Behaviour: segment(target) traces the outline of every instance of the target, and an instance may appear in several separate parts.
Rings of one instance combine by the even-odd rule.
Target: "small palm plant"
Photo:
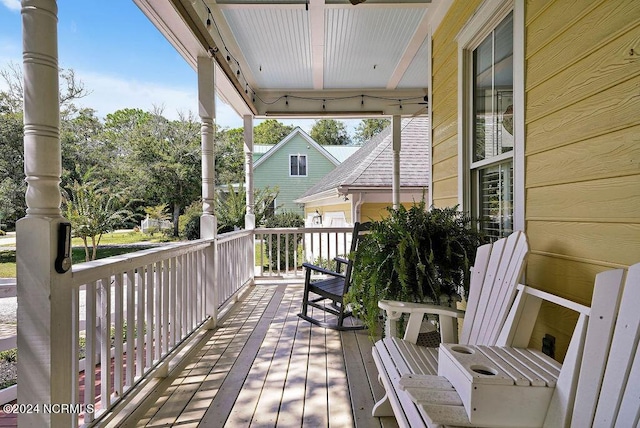
[[[65,200],[66,216],[72,224],[72,236],[79,237],[83,240],[85,251],[85,261],[95,260],[99,243],[103,234],[112,231],[118,225],[130,218],[131,214],[119,193],[104,188],[102,181],[94,180],[87,174],[82,183],[76,181],[71,188],[69,197]]]
[[[352,285],[347,297],[358,317],[364,321],[373,333],[377,324],[379,312],[378,301],[384,299],[437,304],[451,304],[467,293],[470,279],[470,269],[477,247],[486,242],[484,236],[478,231],[470,217],[459,211],[457,207],[427,210],[423,200],[410,208],[389,209],[389,216],[381,221],[372,222],[369,235],[364,236],[356,252]]]

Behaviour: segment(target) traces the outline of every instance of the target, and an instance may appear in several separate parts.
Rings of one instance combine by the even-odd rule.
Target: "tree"
[[[22,67],[16,63],[10,62],[6,69],[0,70],[0,78],[5,81],[6,90],[0,93],[0,112],[5,111],[13,113],[22,112],[24,95]],[[75,100],[87,96],[90,92],[85,89],[84,83],[76,78],[75,73],[73,69],[60,69],[59,74],[62,89],[59,93],[60,106],[61,116],[63,119],[74,114],[76,109],[72,102]]]
[[[216,215],[218,223],[218,232],[223,233],[231,231],[235,228],[244,228],[244,224],[246,211],[246,192],[242,184],[236,189],[229,183],[226,192],[218,191],[216,197]],[[279,192],[278,187],[273,188],[267,187],[260,189],[254,189],[254,212],[256,225],[260,225],[264,223],[269,216],[274,215],[270,209]]]
[[[61,121],[60,134],[62,157],[62,187],[67,188],[87,174],[89,170],[93,170],[94,178],[110,182],[113,178],[119,176],[112,171],[116,160],[113,152],[107,145],[102,137],[103,125],[93,109],[85,108],[77,111],[75,116]]]
[[[191,117],[181,116],[179,120],[169,121],[160,115],[156,113],[152,122],[152,136],[148,141],[151,145],[144,145],[149,150],[146,154],[139,152],[140,156],[147,161],[146,166],[151,182],[151,189],[160,202],[168,204],[171,208],[174,231],[174,236],[179,236],[179,217],[183,208],[200,197],[202,184],[201,173],[200,124]],[[139,165],[144,168],[144,164]]]
[[[0,79],[4,81],[4,90],[0,91],[0,140],[2,144],[2,150],[0,154],[0,221],[12,228],[17,220],[25,215],[25,197],[26,185],[24,181],[24,141],[23,118],[22,114],[24,93],[23,88],[23,77],[21,65],[9,63],[7,67],[0,71]],[[89,93],[85,89],[83,83],[76,78],[74,71],[61,69],[60,74],[61,88],[60,95],[61,111],[61,137],[64,147],[64,139],[65,127],[67,120],[73,118],[79,112],[73,104],[74,100],[85,96]]]
[[[360,144],[364,143],[379,133],[391,124],[390,119],[363,119],[358,126],[355,133],[354,138],[356,143]]]
[[[156,108],[154,112],[145,112],[139,109],[123,109],[107,116],[104,135],[109,144],[114,146],[115,158],[120,159],[118,170],[120,175],[125,178],[131,190],[131,197],[142,200],[148,205],[167,204],[171,210],[174,236],[179,235],[179,218],[184,208],[200,197],[201,189],[201,166],[200,123],[195,121],[191,115],[181,115],[178,120],[170,121],[162,116],[162,111]]]
[[[0,115],[0,140],[2,147],[0,154],[0,222],[5,224],[12,229],[18,219],[25,215],[25,199],[26,185],[24,181],[24,150],[23,139],[24,135],[22,113],[5,113]]]
[[[293,131],[294,127],[293,126],[285,125],[274,119],[268,119],[254,127],[254,144],[267,145],[273,145],[278,143]]]
[[[235,128],[233,129],[221,129],[216,133],[215,150],[215,157],[216,185],[221,185],[229,183],[238,183],[244,181],[244,162],[245,158],[244,153],[244,143],[243,128]]]
[[[350,138],[346,130],[344,123],[333,119],[319,119],[321,120],[316,120],[311,130],[310,136],[318,143],[322,145],[347,145],[351,143]]]
[[[85,251],[85,261],[95,260],[99,243],[103,234],[112,231],[115,227],[123,222],[130,216],[130,212],[124,208],[120,194],[102,186],[102,181],[92,180],[90,170],[83,178],[83,182],[75,181],[71,189],[70,195],[65,202],[66,217],[72,224],[73,236],[79,237],[83,240]]]

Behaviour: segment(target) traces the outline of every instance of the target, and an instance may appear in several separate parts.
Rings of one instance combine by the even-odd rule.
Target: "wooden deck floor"
[[[375,400],[383,395],[371,355],[371,342],[366,331],[338,332],[311,325],[297,317],[302,297],[302,285],[256,285],[244,300],[231,310],[219,327],[207,334],[204,345],[182,373],[174,379],[157,401],[136,424],[141,427],[179,426],[184,427],[398,427],[393,418],[371,418],[371,410]]]

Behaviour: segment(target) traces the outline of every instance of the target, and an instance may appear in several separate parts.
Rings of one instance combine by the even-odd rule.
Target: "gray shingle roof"
[[[393,159],[391,125],[364,144],[360,149],[317,183],[299,198],[304,198],[333,189],[340,187],[372,187],[383,188],[392,186],[392,167]],[[428,183],[428,117],[416,117],[402,120],[400,162],[400,187],[426,187]]]

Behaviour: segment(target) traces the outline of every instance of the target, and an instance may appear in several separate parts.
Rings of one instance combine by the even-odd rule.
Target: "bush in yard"
[[[298,234],[294,243],[293,239],[286,239],[286,235],[281,235],[279,239],[280,245],[278,246],[278,239],[274,238],[270,235],[265,236],[265,244],[267,249],[269,249],[269,240],[271,240],[271,247],[269,257],[272,269],[282,269],[286,268],[286,261],[288,256],[290,262],[289,266],[293,268],[294,253],[297,249],[303,238],[303,234]],[[293,212],[284,212],[265,219],[265,228],[295,228],[304,226],[304,220],[301,215]],[[280,263],[278,267],[278,255],[280,259]],[[278,254],[278,248],[280,249]]]

